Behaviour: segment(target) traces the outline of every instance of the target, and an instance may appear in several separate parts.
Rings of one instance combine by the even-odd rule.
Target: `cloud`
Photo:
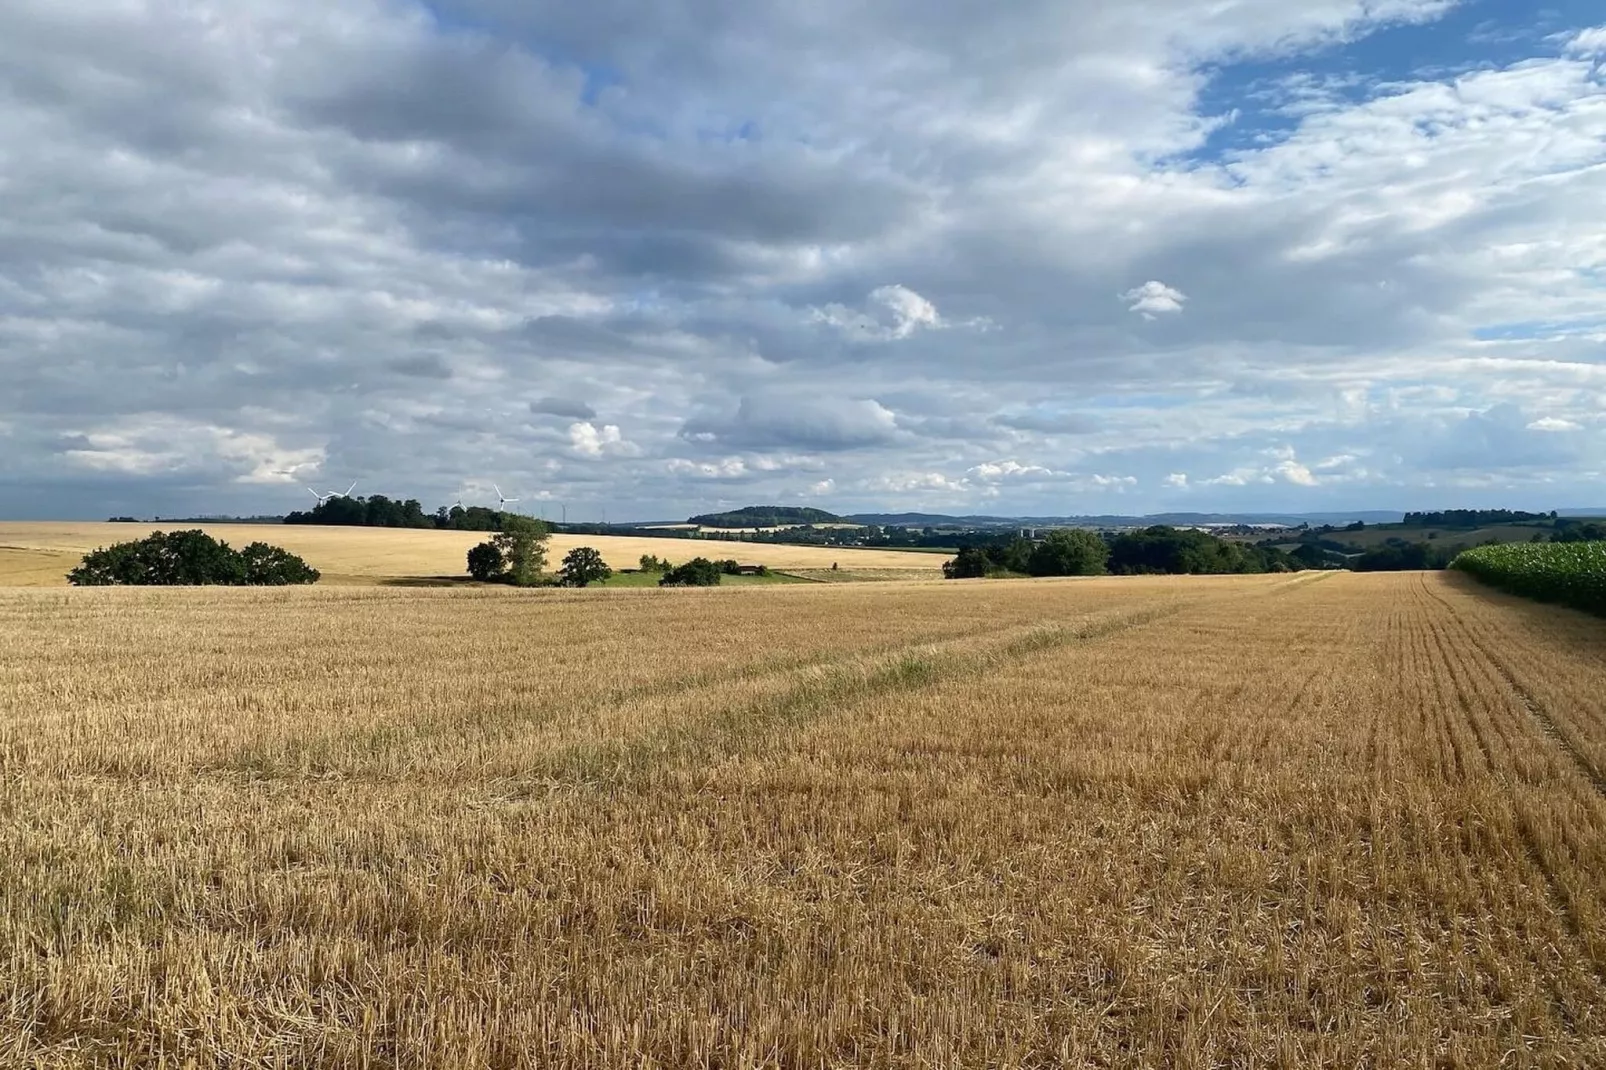
[[[1182,489],[1186,489],[1189,484],[1189,478],[1187,474],[1181,473],[1172,473],[1167,475],[1164,481],[1164,485],[1171,488]]]
[[[1580,32],[1568,42],[1567,51],[1575,55],[1594,56],[1606,55],[1606,26],[1597,26]]]
[[[1183,293],[1160,282],[1151,280],[1139,287],[1127,291],[1120,295],[1122,301],[1131,302],[1128,311],[1142,314],[1145,319],[1153,320],[1156,316],[1181,314],[1183,305],[1188,299]]]
[[[595,420],[597,413],[592,406],[581,401],[552,396],[548,396],[529,403],[529,409],[533,414],[560,417],[583,421]]]
[[[1596,496],[1606,443],[1602,217],[1606,217],[1606,29],[1506,10],[1469,39],[1449,0],[1003,4],[979,21],[965,10],[757,1],[698,15],[615,0],[579,5],[481,0],[146,4],[22,2],[0,14],[0,144],[12,146],[0,185],[0,380],[6,384],[0,516],[281,510],[303,505],[297,481],[345,472],[377,491],[438,503],[493,475],[616,517],[690,515],[735,486],[750,500],[793,500],[829,480],[833,507],[880,510],[924,502],[1049,515],[1120,493],[1124,509],[1162,507],[1185,484],[1199,507],[1569,506]],[[1426,71],[1403,61],[1422,45],[1441,65]]]
[[[864,309],[855,309],[836,303],[811,310],[811,319],[831,326],[853,341],[893,341],[906,339],[923,330],[941,330],[953,326],[941,316],[932,302],[904,285],[893,284],[880,286],[871,291]],[[979,326],[981,321],[973,321],[966,325]]]
[[[97,472],[133,477],[182,474],[208,475],[237,483],[297,485],[302,473],[318,470],[324,459],[324,451],[319,447],[287,448],[269,434],[187,421],[156,414],[124,419],[99,428],[70,434],[62,456],[69,464]]]
[[[850,450],[892,443],[900,437],[895,414],[872,399],[831,400],[766,393],[743,396],[732,412],[709,414],[686,421],[680,435],[691,442],[714,443],[725,447],[776,449]]]
[[[640,451],[636,445],[624,439],[620,427],[610,424],[599,426],[583,421],[572,423],[567,430],[573,453],[584,458],[600,458],[610,455],[630,457],[639,455]]]

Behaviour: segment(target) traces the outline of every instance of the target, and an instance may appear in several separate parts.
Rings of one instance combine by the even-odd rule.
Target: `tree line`
[[[1087,529],[1055,529],[1039,542],[1011,535],[965,546],[944,567],[944,575],[953,579],[1005,575],[1037,576],[1260,573],[1302,570],[1310,565],[1281,550],[1224,540],[1206,532],[1162,525],[1106,537]]]
[[[380,493],[370,496],[337,496],[322,501],[311,510],[293,511],[285,516],[283,522],[287,524],[488,531],[499,531],[510,514],[483,506],[441,506],[432,514],[427,514],[418,499],[392,499]]]

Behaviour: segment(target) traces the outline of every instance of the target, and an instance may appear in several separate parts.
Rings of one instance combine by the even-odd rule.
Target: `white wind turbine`
[[[511,498],[504,496],[497,485],[493,483],[493,489],[496,493],[499,500],[499,508],[504,512],[507,505],[517,503],[521,500],[517,498]]]
[[[339,497],[349,497],[357,484],[355,479],[346,492],[329,492],[321,494],[317,491],[310,487],[305,488],[317,499],[319,506],[332,499]]]

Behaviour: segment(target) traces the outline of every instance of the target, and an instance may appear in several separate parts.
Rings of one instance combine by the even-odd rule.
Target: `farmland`
[[[261,539],[300,555],[324,574],[324,583],[363,585],[412,577],[464,576],[466,550],[490,536],[483,532],[280,525],[79,523],[0,522],[0,586],[66,586],[65,574],[88,550],[142,537],[154,531],[199,528],[237,548]],[[556,534],[550,541],[549,556],[554,567],[568,550],[580,545],[595,546],[612,568],[632,568],[644,553],[680,562],[695,556],[728,557],[777,569],[829,569],[836,563],[846,570],[894,570],[905,576],[940,577],[941,557],[914,552],[739,543],[723,541]]]
[[[1485,546],[1465,552],[1456,559],[1454,567],[1496,587],[1544,601],[1558,603],[1606,616],[1606,542],[1579,542],[1575,543]]]
[[[1606,1064],[1606,621],[1496,593],[1457,574],[1309,575],[788,586],[701,590],[106,589],[0,591],[0,1065],[490,1066],[1574,1066]]]

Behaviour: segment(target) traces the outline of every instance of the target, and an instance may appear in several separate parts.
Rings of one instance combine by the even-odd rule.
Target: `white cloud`
[[[1012,459],[993,462],[988,462],[969,468],[968,475],[988,483],[1008,479],[1037,480],[1056,478],[1060,474],[1047,467],[1036,465],[1026,465]]]
[[[1169,473],[1164,480],[1164,485],[1171,488],[1184,489],[1188,487],[1189,483],[1189,478],[1187,474],[1183,473]]]
[[[1153,320],[1157,315],[1174,315],[1183,312],[1183,304],[1189,299],[1183,293],[1158,281],[1151,280],[1139,287],[1127,291],[1120,295],[1121,300],[1131,303],[1127,311],[1142,314],[1145,319]]]
[[[716,480],[740,479],[749,475],[749,469],[745,461],[738,457],[728,457],[714,462],[698,462],[683,458],[673,458],[667,461],[665,467],[671,474],[690,477],[695,479]]]
[[[1600,26],[1587,29],[1579,33],[1568,43],[1567,49],[1571,54],[1594,56],[1606,55],[1606,26]]]
[[[624,439],[620,427],[610,424],[598,426],[588,421],[581,421],[569,424],[568,433],[572,451],[579,456],[590,458],[600,458],[606,455],[635,456],[640,452],[636,445]]]
[[[70,464],[95,471],[130,476],[191,473],[208,474],[240,484],[298,486],[303,473],[317,469],[324,461],[324,451],[321,447],[291,448],[283,446],[271,434],[187,421],[158,413],[121,420],[111,425],[72,435],[79,444],[62,452]]]
[[[1581,425],[1571,420],[1554,417],[1545,417],[1533,421],[1526,425],[1528,430],[1544,432],[1571,432],[1581,430]]]
[[[808,490],[809,495],[816,497],[826,496],[832,494],[836,489],[836,482],[832,479],[828,478],[811,484]]]

